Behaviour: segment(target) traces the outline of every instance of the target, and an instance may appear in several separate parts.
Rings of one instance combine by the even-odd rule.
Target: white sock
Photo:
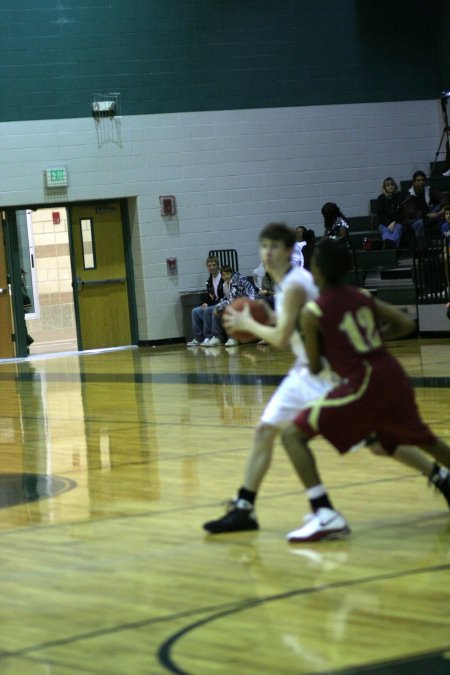
[[[311,499],[316,499],[326,494],[327,492],[323,485],[322,484],[318,484],[318,485],[312,487],[308,489],[307,488],[306,494],[307,492],[308,499],[313,500]]]

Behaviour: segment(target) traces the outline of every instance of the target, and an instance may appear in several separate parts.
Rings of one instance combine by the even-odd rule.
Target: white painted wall
[[[0,124],[0,205],[4,207],[53,203],[43,189],[43,170],[52,165],[67,165],[69,177],[68,201],[130,197],[130,204],[140,341],[177,338],[183,334],[179,290],[202,287],[206,278],[204,261],[210,248],[237,248],[241,272],[249,274],[258,263],[258,231],[268,222],[279,219],[293,226],[303,224],[322,232],[321,207],[325,201],[336,201],[347,216],[367,215],[371,198],[378,196],[382,179],[388,174],[399,180],[408,179],[417,168],[427,171],[434,158],[443,126],[439,101],[417,101],[313,107],[260,109],[125,117],[118,121],[103,120],[100,128],[92,118]],[[178,210],[176,217],[164,219],[160,214],[159,195],[175,194]],[[165,259],[170,256],[178,257],[178,276],[167,277]],[[115,142],[100,142],[110,135]]]

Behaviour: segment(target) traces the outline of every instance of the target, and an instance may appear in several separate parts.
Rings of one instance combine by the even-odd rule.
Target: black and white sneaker
[[[443,495],[447,502],[450,509],[450,471],[443,467],[441,467],[437,464],[435,464],[433,471],[429,479],[429,484],[431,485]]]
[[[209,533],[214,534],[243,531],[255,530],[259,529],[259,525],[257,521],[253,505],[245,499],[234,499],[229,503],[229,507],[225,515],[218,519],[204,523],[203,528]]]

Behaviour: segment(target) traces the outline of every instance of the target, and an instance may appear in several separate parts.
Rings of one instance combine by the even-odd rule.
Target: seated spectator
[[[228,265],[223,265],[220,272],[223,280],[223,291],[224,297],[217,303],[213,309],[212,326],[212,336],[205,346],[210,347],[222,345],[229,346],[235,346],[240,343],[234,338],[228,338],[222,326],[221,317],[227,306],[235,299],[241,297],[247,297],[255,301],[257,294],[255,286],[242,274],[238,272],[233,272],[232,268]]]
[[[311,255],[315,245],[315,234],[312,229],[308,229],[303,226],[299,226],[297,229],[297,238],[299,242],[302,247],[302,252],[304,260],[304,268],[308,270],[310,269],[310,263]]]
[[[302,226],[298,226],[295,231],[296,233],[296,241],[292,250],[291,260],[291,264],[300,267],[304,267],[304,258],[302,250],[307,241],[305,239],[304,241],[303,232],[307,233],[306,232],[306,228]]]
[[[296,243],[294,244],[293,253],[291,260],[292,264],[296,264],[309,270],[310,257],[315,244],[315,234],[312,229],[308,229],[304,226],[298,226],[296,229]]]
[[[258,298],[266,301],[272,310],[274,310],[275,304],[275,292],[274,283],[269,273],[266,273],[264,264],[261,262],[259,266],[253,272],[253,277],[258,294]],[[257,344],[267,344],[265,341],[261,340]]]
[[[384,179],[382,186],[382,192],[377,199],[377,210],[378,228],[381,234],[383,244],[383,248],[399,248],[401,238],[403,231],[403,227],[400,221],[400,210],[405,198],[403,194],[399,191],[395,181],[391,176]]]
[[[212,336],[212,329],[213,307],[224,297],[223,288],[223,281],[219,269],[219,260],[214,256],[209,256],[206,261],[206,265],[209,272],[209,276],[206,285],[206,295],[201,305],[192,310],[192,329],[194,337],[191,341],[186,344],[190,347],[204,345],[209,342]]]
[[[253,275],[253,281],[255,286],[259,291],[262,287],[262,280],[266,272],[265,269],[263,262],[260,262],[259,266],[253,270],[252,277]]]
[[[262,279],[262,288],[258,292],[258,297],[266,301],[273,312],[275,309],[275,284],[272,278],[267,271]],[[268,343],[263,340],[260,340],[256,343],[259,345],[267,345]]]
[[[324,236],[331,239],[340,240],[347,243],[349,236],[349,226],[344,215],[337,204],[331,202],[327,202],[323,206],[321,210],[324,220],[325,231]]]
[[[262,287],[258,291],[258,297],[265,300],[269,305],[273,310],[274,308],[275,293],[274,282],[272,278],[267,271],[262,279]]]
[[[275,292],[274,287],[274,283],[272,279],[265,269],[264,263],[262,261],[259,266],[253,270],[253,276],[254,284],[257,290],[258,298],[266,300],[273,310],[274,307],[274,296]]]
[[[450,246],[450,204],[446,204],[443,210],[444,220],[442,224],[440,229],[443,236],[446,237],[449,244]]]
[[[412,186],[406,194],[404,204],[402,208],[402,221],[403,225],[409,228],[416,239],[420,239],[426,234],[439,233],[443,220],[443,208],[445,200],[442,194],[433,188],[427,186],[427,177],[423,171],[416,171],[413,175]]]

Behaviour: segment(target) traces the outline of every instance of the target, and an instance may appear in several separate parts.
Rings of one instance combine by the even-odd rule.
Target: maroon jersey
[[[394,358],[385,350],[379,330],[374,302],[370,292],[351,286],[342,286],[323,290],[318,299],[307,304],[318,320],[321,333],[322,349],[324,355],[328,360],[333,370],[344,378],[358,376],[364,369],[364,363],[371,360],[372,356],[376,354],[378,358],[386,358],[388,362]]]
[[[398,445],[405,444],[424,446],[433,444],[437,438],[422,421],[415,401],[414,392],[404,370],[395,358],[384,348],[377,323],[374,301],[368,292],[348,286],[341,286],[323,291],[318,299],[307,304],[318,319],[321,333],[322,353],[328,360],[333,370],[342,377],[342,381],[324,397],[313,402],[296,417],[295,422],[310,438],[319,432],[342,453],[348,450],[374,431],[387,453],[393,453]]]

